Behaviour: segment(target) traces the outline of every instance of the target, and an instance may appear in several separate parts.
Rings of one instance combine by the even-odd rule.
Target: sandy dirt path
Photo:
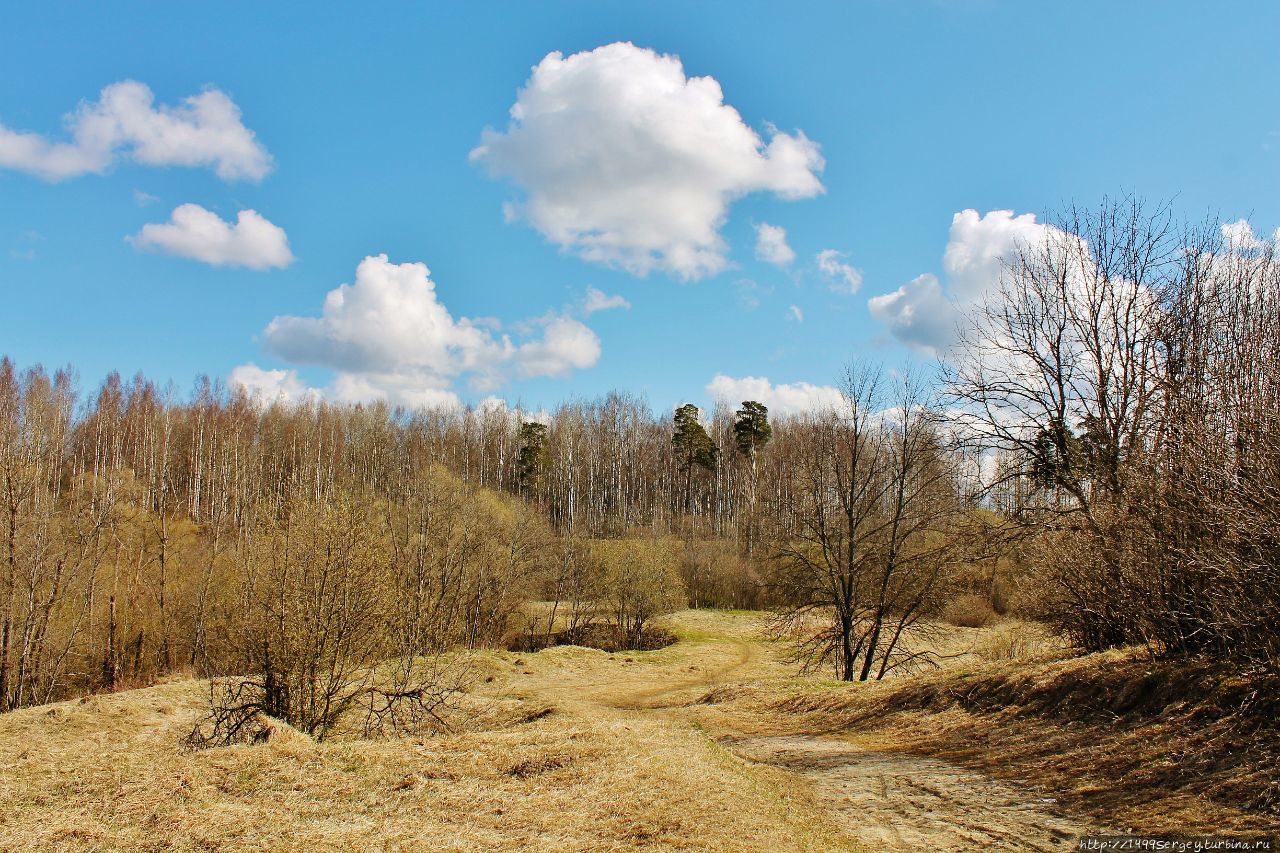
[[[826,808],[843,832],[876,850],[963,851],[980,850],[1057,851],[1075,848],[1077,839],[1091,829],[1087,824],[1055,814],[1050,803],[1029,792],[943,761],[905,754],[868,750],[838,739],[806,735],[730,739],[721,742],[741,758],[788,770],[810,785],[815,798]]]
[[[866,748],[835,737],[794,733],[755,715],[744,736],[736,727],[723,729],[705,717],[698,719],[705,732],[741,760],[783,772],[808,792],[809,799],[829,815],[833,827],[862,847],[877,851],[1074,850],[1078,838],[1096,828],[1080,820],[1063,815],[1036,790],[1012,785],[938,759]],[[705,638],[688,652],[659,665],[597,681],[595,670],[580,681],[561,677],[535,691],[589,715],[659,715],[669,724],[681,727],[692,723],[688,706],[707,691],[731,680],[744,680],[785,670],[753,631]]]
[[[719,685],[729,676],[749,665],[757,658],[756,644],[739,638],[729,638],[724,641],[727,654],[724,662],[691,677],[622,694],[609,702],[616,708],[633,710],[650,710],[677,707]]]

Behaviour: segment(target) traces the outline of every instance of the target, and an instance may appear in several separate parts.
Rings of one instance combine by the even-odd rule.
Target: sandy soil
[[[736,754],[751,761],[785,768],[808,784],[843,832],[875,849],[938,851],[1001,850],[1055,851],[1075,848],[1076,840],[1091,829],[1085,822],[1056,814],[1048,800],[977,773],[934,759],[865,749],[837,739],[804,735],[728,739],[723,743]]]

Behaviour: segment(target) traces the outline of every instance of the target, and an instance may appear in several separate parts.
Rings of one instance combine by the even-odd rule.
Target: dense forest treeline
[[[277,565],[276,585],[313,583],[312,564],[330,562],[353,588],[368,589],[379,571],[401,588],[430,569],[437,624],[433,644],[500,642],[528,598],[566,599],[566,612],[609,610],[572,564],[583,540],[662,541],[679,573],[659,574],[678,600],[694,605],[761,606],[776,598],[763,574],[781,525],[801,526],[811,485],[794,477],[798,458],[832,420],[819,417],[771,419],[765,406],[749,402],[738,412],[721,407],[705,423],[692,405],[660,418],[641,400],[621,394],[562,406],[539,422],[496,407],[406,412],[384,406],[269,403],[203,380],[191,398],[181,399],[139,376],[127,383],[113,374],[91,397],[78,398],[70,372],[19,371],[8,359],[0,363],[0,486],[5,534],[0,633],[0,692],[9,708],[85,690],[112,689],[179,668],[218,674],[244,667],[249,639],[230,636],[265,618],[258,610],[271,583],[263,567]],[[976,463],[949,464],[950,489],[975,488]],[[333,537],[334,547],[288,566],[307,540]],[[369,565],[337,550],[363,544]]]

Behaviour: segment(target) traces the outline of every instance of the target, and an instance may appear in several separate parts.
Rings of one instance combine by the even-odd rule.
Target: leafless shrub
[[[432,659],[422,658],[399,659],[381,668],[378,679],[367,688],[361,700],[363,715],[361,734],[365,737],[403,736],[452,729],[459,706],[459,698],[474,684],[474,672],[463,655],[441,656]]]
[[[959,596],[952,600],[943,611],[943,619],[950,624],[961,627],[978,628],[986,627],[998,618],[988,598],[970,593]]]
[[[1007,620],[984,632],[974,645],[973,653],[987,661],[1013,661],[1045,658],[1063,653],[1065,646],[1060,637],[1056,637],[1039,624],[1018,620]]]
[[[267,687],[261,680],[241,678],[222,678],[210,680],[209,715],[196,724],[183,743],[188,747],[195,749],[264,742],[270,739],[277,723],[267,711],[275,703],[270,699]]]
[[[661,539],[647,539],[635,537],[623,540],[603,540],[593,543],[593,550],[601,561],[602,571],[599,590],[602,607],[617,634],[622,638],[622,648],[638,649],[643,647],[647,628],[653,619],[679,609],[685,605],[685,590],[679,574],[679,550],[674,542]]]
[[[937,607],[953,567],[970,556],[965,550],[977,540],[962,534],[966,507],[933,412],[925,405],[920,384],[908,375],[888,400],[881,393],[881,379],[874,370],[852,369],[843,388],[841,409],[815,416],[775,442],[789,452],[794,463],[784,500],[775,503],[776,525],[772,535],[774,554],[774,594],[781,603],[774,619],[774,630],[799,637],[795,651],[807,669],[833,663],[842,680],[881,678],[894,669],[922,665],[932,656],[926,645],[911,651],[905,641],[928,628],[920,621]]]
[[[1004,457],[998,488],[1008,512],[1033,538],[1039,580],[1029,604],[1081,647],[1094,650],[1139,642],[1157,653],[1201,654],[1274,668],[1280,665],[1280,627],[1267,615],[1280,603],[1280,538],[1276,537],[1280,460],[1280,270],[1272,243],[1224,237],[1216,224],[1179,228],[1163,207],[1154,211],[1127,199],[1057,217],[1042,243],[1027,246],[1006,270],[996,293],[970,317],[970,330],[955,355],[947,378],[957,419],[975,441]]]

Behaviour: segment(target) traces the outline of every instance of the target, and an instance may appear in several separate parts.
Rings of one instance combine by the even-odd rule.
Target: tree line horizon
[[[1048,623],[1084,652],[1139,643],[1159,654],[1198,654],[1237,665],[1276,668],[1280,655],[1277,627],[1261,614],[1280,604],[1280,268],[1271,242],[1233,243],[1213,227],[1176,224],[1166,208],[1126,198],[1057,215],[1042,242],[1022,246],[986,299],[968,310],[963,334],[939,366],[938,382],[860,362],[848,366],[831,406],[776,418],[757,400],[703,412],[691,402],[657,415],[641,397],[621,392],[563,403],[542,419],[500,406],[406,411],[388,405],[256,400],[203,377],[185,400],[145,379],[111,376],[82,400],[69,372],[0,365],[0,710],[139,683],[176,670],[221,677],[258,674],[256,699],[287,716],[299,696],[327,695],[319,731],[358,701],[368,704],[365,720],[400,720],[399,711],[371,712],[389,696],[421,696],[432,677],[411,663],[451,649],[501,644],[536,623],[525,603],[552,600],[569,617],[638,633],[653,615],[679,605],[766,608],[802,665],[861,681],[930,664],[923,638],[951,601],[964,594]],[[400,685],[425,678],[414,690],[351,685],[373,660],[402,660]],[[318,689],[316,663],[348,675]]]

